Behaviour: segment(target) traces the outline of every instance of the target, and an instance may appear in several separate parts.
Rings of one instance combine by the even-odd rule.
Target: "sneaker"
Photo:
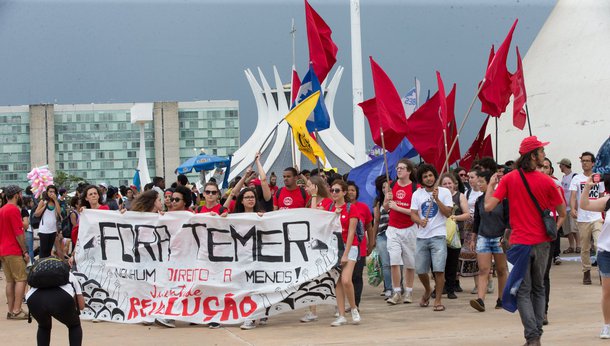
[[[332,328],[333,327],[336,327],[341,326],[347,324],[347,321],[345,317],[344,316],[340,316],[336,318],[336,320],[331,323]]]
[[[494,286],[493,281],[489,280],[488,282],[487,289],[487,294],[492,294],[494,291]]]
[[[600,339],[610,339],[610,325],[606,325],[608,324],[604,325],[600,334]]]
[[[460,285],[459,280],[458,282],[457,280],[456,285],[454,289],[455,292],[459,293],[463,292],[463,290],[461,286]]]
[[[219,329],[221,327],[220,323],[212,322],[213,323],[209,323],[208,326],[209,329]]]
[[[591,278],[590,270],[583,272],[583,285],[592,285]]]
[[[264,318],[259,319],[259,324],[260,326],[264,326],[268,324],[268,318],[266,317]]]
[[[456,294],[454,292],[450,292],[447,294],[447,298],[450,299],[456,299],[458,298]]]
[[[357,308],[356,310],[356,308],[351,311],[352,319],[352,323],[356,325],[360,323],[361,319],[360,315]]]
[[[255,320],[246,320],[240,327],[240,329],[245,330],[250,330],[256,328]]]
[[[169,328],[175,328],[175,325],[174,320],[168,319],[156,319],[155,322],[156,323],[159,325]]]
[[[471,290],[471,294],[478,294],[478,289],[479,288],[475,287]]]
[[[496,309],[501,309],[503,308],[502,301],[499,297],[496,302],[495,310]]]
[[[556,265],[560,265],[562,262],[560,257],[559,256],[555,256],[554,259],[554,264]]]
[[[338,318],[340,316],[338,310],[338,309],[335,305],[334,311],[335,309],[334,316],[336,318]]]
[[[481,298],[477,298],[470,301],[470,305],[475,309],[480,312],[484,312],[485,310],[485,306],[484,302]]]
[[[387,299],[391,298],[392,294],[392,291],[390,290],[388,290],[384,292],[385,293],[381,295],[383,295],[385,300],[389,300]]]
[[[412,303],[413,300],[412,295],[413,297],[412,291],[410,292],[406,292],[403,297],[403,304],[408,304]]]
[[[314,312],[308,311],[300,320],[300,322],[306,323],[316,321],[318,318],[318,316],[313,313]]]
[[[394,292],[391,298],[390,297],[387,301],[388,304],[394,305],[398,304],[401,300],[402,296],[401,293],[397,292]]]

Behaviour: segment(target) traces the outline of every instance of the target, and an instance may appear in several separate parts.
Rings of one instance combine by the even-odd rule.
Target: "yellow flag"
[[[315,164],[317,164],[316,157],[320,158],[322,162],[326,162],[325,154],[322,149],[312,137],[310,136],[306,127],[306,121],[307,119],[314,109],[318,101],[320,92],[317,91],[300,103],[286,115],[284,119],[289,123],[292,129],[293,135],[300,151]]]

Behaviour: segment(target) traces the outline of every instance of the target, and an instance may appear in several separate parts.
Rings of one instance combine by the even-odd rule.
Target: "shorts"
[[[6,280],[8,283],[21,282],[27,281],[26,268],[26,264],[24,258],[21,256],[2,256],[0,259]]]
[[[492,238],[478,235],[476,245],[476,253],[485,253],[500,254],[504,252],[501,246],[500,239],[503,237],[494,237]]]
[[[387,239],[387,248],[390,258],[390,265],[403,265],[409,269],[415,269],[416,238],[417,226],[413,225],[411,227],[400,229],[389,226],[386,231]]]
[[[427,274],[430,270],[431,266],[434,273],[445,271],[445,267],[447,255],[447,251],[446,236],[435,236],[430,238],[417,238],[416,243],[416,270],[417,274]]]
[[[358,246],[352,246],[350,249],[350,250],[347,257],[349,261],[354,261],[355,263],[358,259],[359,255],[359,250]]]
[[[610,252],[605,251],[601,250],[598,250],[597,255],[597,259],[598,267],[600,274],[601,277],[606,278],[610,278]]]

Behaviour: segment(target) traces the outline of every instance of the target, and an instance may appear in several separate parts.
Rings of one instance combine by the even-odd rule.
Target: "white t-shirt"
[[[581,194],[585,184],[589,177],[588,177],[581,173],[574,176],[571,182],[569,191],[577,191],[576,200],[576,205],[578,206],[580,202]],[[593,222],[602,219],[602,214],[599,212],[595,212],[583,210],[580,208],[576,208],[578,209],[577,218],[576,222]],[[604,195],[605,188],[603,182],[600,182],[592,187],[589,194],[589,200],[596,200]]]
[[[472,217],[474,214],[476,199],[484,193],[481,191],[468,190],[466,193],[468,201],[468,205],[470,214]]]
[[[47,234],[52,234],[57,232],[57,221],[56,214],[55,210],[50,210],[46,206],[41,217],[41,220],[39,228],[38,233]],[[43,203],[45,202],[40,202]]]
[[[76,293],[76,295],[82,295],[82,290],[80,284],[74,275],[70,271],[69,276],[69,283],[65,285],[59,286],[59,287],[71,296],[74,297]],[[34,292],[36,292],[37,288],[33,287],[28,291],[28,292],[25,297],[26,301]]]
[[[563,176],[561,182],[561,187],[563,188],[564,192],[564,196],[567,203],[566,210],[569,211],[571,210],[569,203],[570,201],[571,193],[570,188],[571,182],[574,176],[578,174],[571,172],[570,174],[566,175]]]
[[[598,249],[603,251],[610,252],[610,216],[609,218],[608,214],[610,211],[609,209],[607,212],[606,218],[602,226],[602,227],[597,243],[597,247]]]
[[[441,213],[437,204],[432,197],[432,192],[427,192],[424,188],[420,188],[413,194],[411,204],[411,210],[417,211],[420,218],[425,219],[428,215],[428,221],[425,228],[418,227],[417,234],[417,238],[430,238],[436,236],[446,236],[446,222],[447,218]],[[453,203],[452,196],[449,190],[439,186],[439,191],[438,198],[447,207],[453,207]]]

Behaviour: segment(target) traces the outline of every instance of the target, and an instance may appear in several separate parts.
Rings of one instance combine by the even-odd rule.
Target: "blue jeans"
[[[384,286],[384,291],[392,291],[392,283],[390,261],[390,256],[387,247],[387,237],[385,232],[377,235],[376,240],[376,247],[379,257],[381,261],[383,278]]]
[[[25,239],[26,245],[28,249],[28,253],[30,258],[30,264],[34,262],[34,239],[33,232],[30,232],[26,231],[25,234]]]
[[[544,282],[544,277],[550,249],[550,242],[544,242],[544,243],[533,245],[531,251],[529,264],[522,282],[517,293],[517,305],[521,320],[524,327],[524,336],[528,341],[542,336],[542,324],[544,317],[546,300]]]

